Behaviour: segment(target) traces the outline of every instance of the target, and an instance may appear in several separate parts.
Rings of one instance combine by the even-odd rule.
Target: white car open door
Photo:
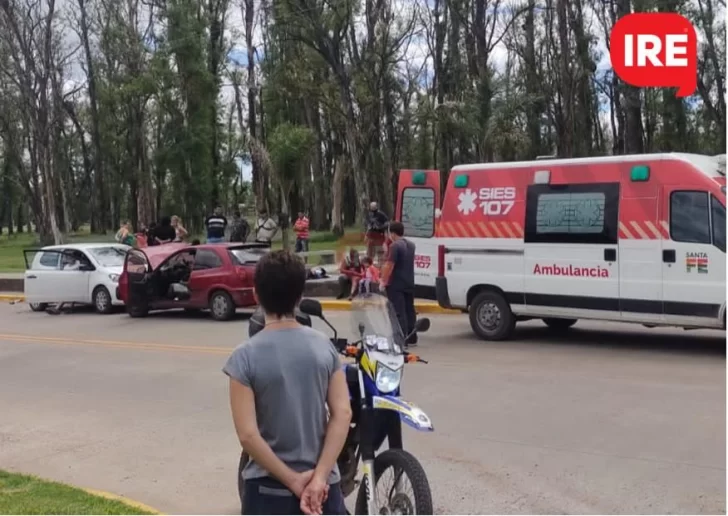
[[[71,302],[80,303],[88,303],[88,289],[92,265],[82,260],[79,268],[74,267],[68,250],[53,250],[31,249],[24,251],[26,263],[26,269],[24,277],[24,291],[26,302],[30,304]]]

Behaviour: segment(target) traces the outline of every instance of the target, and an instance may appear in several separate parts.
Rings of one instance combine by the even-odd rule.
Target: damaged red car
[[[116,296],[125,303],[127,312],[131,317],[145,317],[150,311],[175,309],[198,310],[208,310],[215,320],[224,321],[232,318],[237,308],[254,307],[256,303],[253,293],[253,279],[254,269],[260,257],[269,252],[270,248],[263,244],[220,243],[199,245],[177,244],[167,244],[131,250],[127,253]]]

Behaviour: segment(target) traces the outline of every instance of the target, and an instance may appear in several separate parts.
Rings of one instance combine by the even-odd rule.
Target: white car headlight
[[[378,363],[375,378],[375,383],[378,390],[382,393],[389,393],[397,389],[401,382],[402,368],[395,371],[381,363]]]
[[[111,281],[115,283],[118,282],[119,278],[119,274],[112,273],[108,275],[108,276]]]

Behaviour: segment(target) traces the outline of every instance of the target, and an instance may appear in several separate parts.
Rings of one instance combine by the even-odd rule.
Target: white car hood
[[[113,267],[105,267],[104,269],[110,274],[116,274],[121,275],[123,271],[123,266],[117,266]]]

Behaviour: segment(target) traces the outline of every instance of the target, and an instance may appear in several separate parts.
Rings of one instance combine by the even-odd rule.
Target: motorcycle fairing
[[[372,405],[373,409],[391,410],[399,413],[400,419],[411,427],[419,431],[435,431],[430,418],[422,410],[414,404],[403,400],[393,396],[384,395],[382,396],[372,396]]]

